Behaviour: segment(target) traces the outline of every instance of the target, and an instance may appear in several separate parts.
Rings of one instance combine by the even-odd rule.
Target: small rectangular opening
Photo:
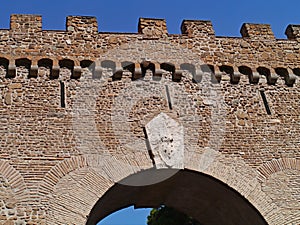
[[[170,110],[172,110],[172,104],[170,95],[168,85],[165,85],[166,92],[168,104]]]
[[[60,81],[60,104],[62,108],[65,108],[66,107],[65,100],[65,85],[63,81]]]
[[[260,91],[260,92],[265,108],[268,115],[271,115],[271,111],[269,106],[268,103],[266,96],[263,90]]]

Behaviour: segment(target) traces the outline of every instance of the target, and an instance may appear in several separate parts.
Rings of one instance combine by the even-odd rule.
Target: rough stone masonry
[[[159,153],[152,152],[151,145],[147,145],[145,126],[161,113],[184,129],[184,153],[179,170],[196,172],[196,178],[205,175],[219,183],[221,189],[230,190],[270,225],[300,225],[300,25],[288,25],[286,31],[287,39],[275,39],[270,25],[244,23],[241,28],[241,37],[216,37],[210,21],[184,20],[181,26],[182,34],[168,34],[166,20],[140,18],[137,33],[115,33],[99,32],[96,18],[85,16],[67,16],[65,31],[42,30],[42,17],[37,15],[10,15],[10,29],[0,29],[0,224],[96,224],[87,220],[93,217],[99,220],[113,211],[125,206],[125,202],[101,208],[96,216],[91,214],[93,207],[122,179],[154,167]],[[167,202],[206,224],[213,224],[211,215],[204,215],[196,211],[205,205],[188,208],[189,203],[170,199],[155,199],[155,191],[149,186],[139,205],[130,198],[126,199],[131,204],[150,207]],[[225,200],[213,209],[221,214],[230,209]],[[238,212],[230,224],[246,224],[250,217],[241,222]],[[177,196],[186,197],[191,193],[186,185]],[[166,138],[169,144],[178,134]]]

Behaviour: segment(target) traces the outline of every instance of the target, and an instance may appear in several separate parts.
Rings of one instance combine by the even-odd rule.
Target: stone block
[[[159,37],[166,36],[168,33],[166,23],[167,22],[163,19],[156,19],[144,18],[140,18],[139,21],[138,28],[138,32],[141,34],[143,34],[148,37]]]
[[[273,32],[270,25],[268,24],[258,24],[248,23],[244,23],[241,28],[240,31],[242,37],[247,37],[253,39],[275,39]]]
[[[150,145],[152,153],[154,157],[156,168],[167,168],[182,169],[184,160],[184,131],[183,126],[176,121],[171,118],[167,115],[161,112],[159,115],[149,122],[146,126],[146,130]]]
[[[182,34],[186,34],[191,37],[196,36],[215,36],[215,34],[211,21],[199,20],[183,20],[181,27],[181,30]]]
[[[88,16],[67,16],[66,21],[66,30],[69,32],[89,33],[97,33],[98,31],[98,25],[96,17]]]
[[[26,32],[34,33],[40,31],[42,31],[42,16],[38,15],[33,15],[27,14],[29,15],[23,14],[12,14],[10,18],[10,30],[14,32],[21,32],[28,33]]]

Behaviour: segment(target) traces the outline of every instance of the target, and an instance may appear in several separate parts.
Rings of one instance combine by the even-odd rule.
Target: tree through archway
[[[88,218],[87,225],[94,225],[108,215],[120,209],[133,205],[137,208],[158,207],[161,205],[167,205],[192,217],[204,225],[213,225],[217,224],[222,225],[254,225],[266,225],[267,223],[258,211],[241,195],[227,185],[212,177],[201,173],[188,170],[181,170],[173,176],[162,182],[146,186],[128,186],[117,183],[104,194],[98,201],[93,208]],[[163,173],[167,173],[171,171],[166,170],[157,170],[151,173],[147,170],[127,177],[126,179],[151,179],[151,176],[159,176]]]

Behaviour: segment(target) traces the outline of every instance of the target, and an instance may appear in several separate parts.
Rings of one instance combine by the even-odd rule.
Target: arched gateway
[[[113,212],[119,209],[133,205],[136,207],[157,207],[163,204],[177,209],[191,216],[201,222],[201,224],[259,224],[263,225],[267,223],[257,210],[244,198],[230,187],[219,181],[203,174],[186,170],[182,170],[162,182],[151,185],[143,186],[129,186],[121,184],[116,184],[108,191],[100,199],[93,208],[89,216],[87,224],[95,224],[109,213]],[[126,179],[151,179],[151,176],[164,176],[171,171],[159,171],[153,172],[145,171],[132,176]],[[159,173],[167,173],[163,175]]]
[[[244,24],[241,29],[242,37],[216,37],[209,21],[183,21],[180,35],[168,35],[165,21],[160,19],[140,19],[137,34],[98,32],[97,20],[93,17],[68,16],[65,31],[42,31],[41,15],[12,15],[10,30],[0,30],[0,145],[0,224],[94,224],[116,210],[131,205],[138,207],[155,207],[166,204],[192,216],[205,225],[220,224],[300,224],[300,138],[299,25],[289,25],[286,30],[287,40],[276,40],[268,24]]]

